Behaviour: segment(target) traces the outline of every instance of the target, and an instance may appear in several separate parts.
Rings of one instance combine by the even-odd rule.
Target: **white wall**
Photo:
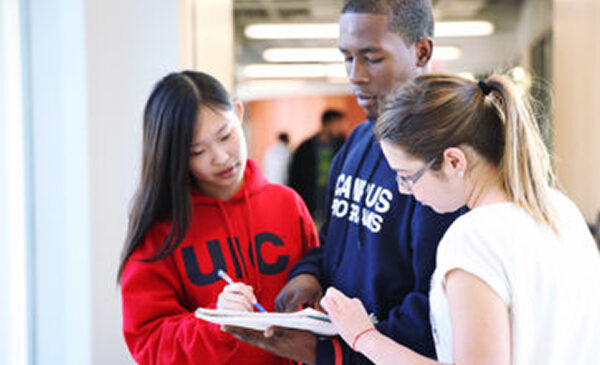
[[[554,0],[553,38],[554,42],[554,103],[555,107],[554,118],[555,133],[554,144],[558,177],[567,193],[581,209],[588,222],[595,222],[600,207],[600,88],[600,0]]]
[[[553,12],[552,0],[526,0],[523,4],[519,17],[518,26],[516,32],[516,49],[518,53],[527,53],[533,43],[537,41],[548,32],[552,30]]]
[[[33,141],[35,293],[36,364],[118,364],[131,363],[121,332],[121,316],[119,292],[115,278],[127,220],[127,208],[137,179],[141,137],[141,118],[143,105],[154,82],[168,72],[178,68],[177,1],[143,0],[30,0],[28,4],[31,65],[31,101]]]
[[[129,203],[137,182],[141,145],[141,131],[143,106],[155,82],[167,73],[176,70],[178,66],[178,45],[177,2],[157,0],[95,0],[87,2],[86,15],[86,48],[88,72],[88,91],[87,95],[89,135],[91,245],[93,336],[93,346],[92,351],[94,364],[123,364],[130,358],[124,345],[121,328],[121,314],[119,290],[115,283],[119,257],[125,233]]]
[[[230,93],[234,90],[234,64],[235,60],[234,51],[233,1],[234,0],[178,0],[179,4],[180,30],[179,34],[181,45],[180,53],[181,57],[180,63],[184,69],[194,69],[209,73],[220,81]]]

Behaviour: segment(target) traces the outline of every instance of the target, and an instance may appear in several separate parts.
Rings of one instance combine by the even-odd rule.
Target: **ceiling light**
[[[510,70],[509,73],[515,82],[521,82],[525,80],[528,77],[527,72],[522,66],[517,66]]]
[[[483,36],[491,35],[494,31],[494,26],[491,22],[485,21],[450,21],[444,22],[440,21],[435,24],[435,37],[460,37]]]
[[[475,80],[475,75],[471,72],[458,72],[458,75],[464,78],[471,80]]]
[[[274,23],[272,24],[253,24],[246,26],[244,33],[247,38],[256,39],[337,39],[339,36],[339,23],[308,23],[286,24]],[[494,26],[491,22],[485,21],[440,21],[435,23],[435,37],[456,37],[485,36],[494,33]]]
[[[333,78],[346,77],[345,69],[343,64],[335,63],[337,64],[254,64],[244,67],[243,73],[245,77],[254,79],[267,78],[279,78],[283,79],[298,78]]]
[[[313,23],[315,24],[254,24],[246,26],[245,31],[246,37],[252,39],[337,39],[339,35],[339,25],[336,23],[329,23],[319,24]]]
[[[343,62],[343,54],[336,48],[268,48],[263,53],[263,59],[268,62]]]
[[[268,48],[262,53],[263,59],[267,62],[310,62],[333,63],[343,62],[343,54],[336,48]],[[433,60],[454,60],[460,58],[462,53],[461,49],[455,46],[435,46],[433,52]]]
[[[434,46],[432,58],[433,60],[442,61],[456,60],[460,57],[462,53],[461,49],[455,46]]]

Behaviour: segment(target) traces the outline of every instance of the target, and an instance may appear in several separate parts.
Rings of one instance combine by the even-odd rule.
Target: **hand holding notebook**
[[[270,326],[274,326],[290,328],[309,331],[317,335],[330,336],[334,336],[338,334],[337,330],[326,314],[318,311],[312,308],[306,308],[300,311],[289,313],[236,311],[198,308],[195,314],[200,319],[214,323],[240,327],[263,331]]]

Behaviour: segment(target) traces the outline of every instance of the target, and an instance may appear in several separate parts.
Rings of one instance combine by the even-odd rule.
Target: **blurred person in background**
[[[330,167],[334,156],[342,145],[344,141],[344,114],[338,110],[328,109],[321,114],[321,129],[313,136],[301,143],[298,148],[294,151],[290,167],[289,180],[289,185],[300,194],[312,215],[318,228],[324,220],[326,213],[325,203],[326,189]]]
[[[289,145],[289,134],[282,132],[278,134],[277,140],[273,145],[269,147],[265,153],[264,162],[264,170],[266,178],[272,183],[285,185],[288,184],[288,174],[291,157],[291,151]]]

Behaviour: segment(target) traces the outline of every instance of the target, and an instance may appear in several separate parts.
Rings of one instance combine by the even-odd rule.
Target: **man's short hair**
[[[290,138],[289,140],[289,136],[287,132],[280,132],[278,135],[278,140],[286,144],[289,144]]]
[[[433,12],[430,0],[348,0],[342,10],[341,14],[350,13],[359,13],[381,15],[388,15],[388,28],[390,32],[400,35],[408,44],[412,44],[425,37],[433,38],[434,30],[434,21]]]
[[[321,122],[323,126],[335,121],[340,120],[344,118],[344,114],[341,112],[337,110],[333,109],[326,109],[322,114],[321,118]]]

